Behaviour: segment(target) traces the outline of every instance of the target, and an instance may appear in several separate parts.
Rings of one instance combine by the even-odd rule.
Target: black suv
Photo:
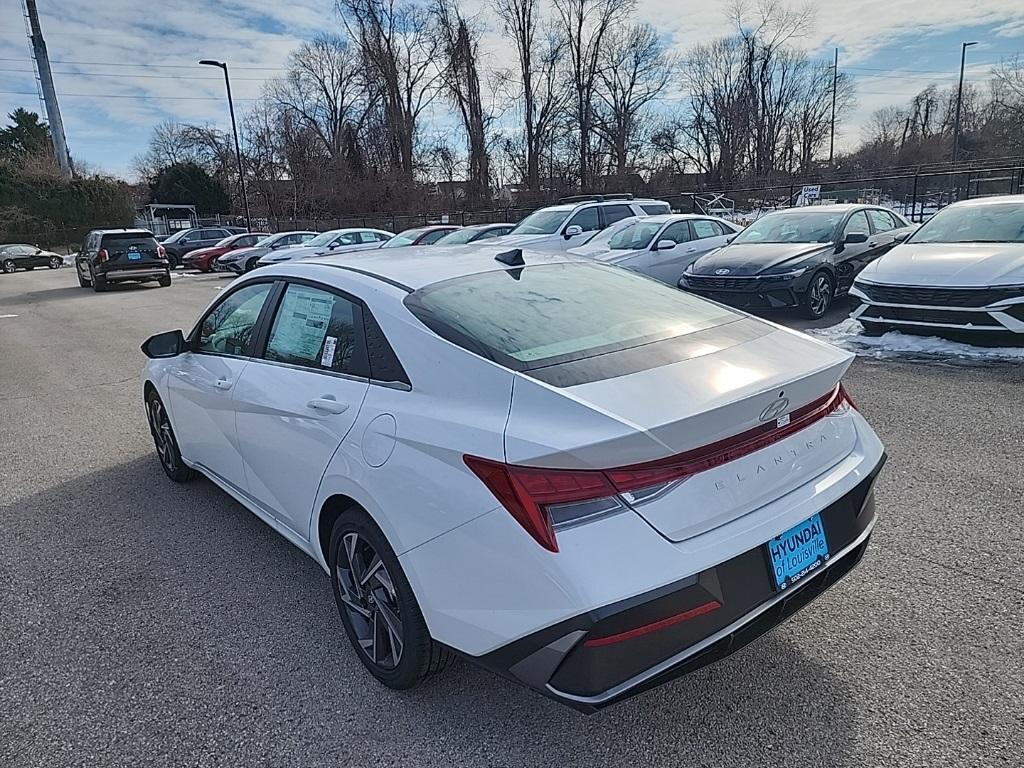
[[[92,287],[95,292],[105,291],[110,283],[130,281],[141,282],[156,280],[161,287],[168,287],[171,283],[168,261],[162,245],[158,244],[153,234],[149,230],[135,229],[118,229],[114,230],[93,230],[86,237],[81,250],[74,259],[80,287]]]
[[[202,227],[177,231],[162,242],[171,268],[175,268],[182,264],[182,260],[185,254],[196,249],[211,247],[230,235],[246,231],[236,227]]]

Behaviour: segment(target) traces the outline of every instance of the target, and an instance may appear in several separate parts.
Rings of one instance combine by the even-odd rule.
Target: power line
[[[179,75],[154,75],[111,72],[88,72],[56,71],[52,74],[67,76],[81,76],[111,78],[140,79],[197,80],[204,80],[221,81],[221,78],[215,77]],[[34,74],[32,70],[26,69],[14,69],[0,68],[0,72]],[[254,81],[262,82],[269,78],[263,77],[236,77],[232,80]]]
[[[83,61],[60,60],[51,60],[52,64],[57,64],[91,66],[108,66],[122,68],[134,67],[139,68],[195,69],[200,65],[135,63]],[[232,64],[232,69],[275,71],[284,71],[282,67],[268,67],[248,65],[238,65]],[[0,61],[26,62],[25,57],[0,57]]]
[[[217,97],[150,95],[106,94],[96,94],[66,93],[60,93],[60,97],[67,97],[101,99],[145,99],[168,100],[199,100],[223,102],[223,98]],[[0,91],[0,94],[7,95],[36,95],[35,92],[19,91]],[[251,98],[236,98],[236,101],[258,101],[258,98],[253,97]]]

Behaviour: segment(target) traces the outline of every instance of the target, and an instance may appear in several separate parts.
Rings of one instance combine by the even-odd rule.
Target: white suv
[[[494,239],[503,245],[508,244],[520,245],[535,249],[563,251],[582,244],[594,233],[623,219],[636,216],[670,214],[671,210],[668,202],[651,199],[633,199],[631,195],[593,195],[562,198],[557,205],[540,209],[523,220],[507,236]]]

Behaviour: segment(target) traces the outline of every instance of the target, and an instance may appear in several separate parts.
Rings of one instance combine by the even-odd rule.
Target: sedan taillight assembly
[[[704,446],[661,459],[623,467],[597,470],[551,469],[513,465],[469,455],[464,456],[465,463],[484,483],[501,504],[540,545],[552,552],[559,552],[555,534],[556,530],[629,509],[619,495],[681,480],[738,459],[776,443],[828,416],[844,414],[855,407],[842,385],[838,385],[827,394],[791,412],[786,420],[779,419]]]

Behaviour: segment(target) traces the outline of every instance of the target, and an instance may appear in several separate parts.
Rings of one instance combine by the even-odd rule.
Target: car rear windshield
[[[410,294],[404,302],[422,322],[444,338],[515,370],[524,371],[613,352],[686,335],[739,319],[738,313],[628,271],[597,264],[562,263],[475,274],[431,284]]]
[[[108,250],[121,251],[125,250],[132,246],[142,248],[155,250],[157,246],[154,236],[150,234],[132,233],[109,233],[103,235],[100,247]]]
[[[790,212],[770,214],[752,223],[735,238],[734,243],[805,243],[832,242],[836,229],[843,217],[843,212],[831,212],[796,211]]]
[[[952,207],[941,210],[910,237],[907,242],[920,243],[1024,243],[1024,203],[986,203],[975,206]]]

